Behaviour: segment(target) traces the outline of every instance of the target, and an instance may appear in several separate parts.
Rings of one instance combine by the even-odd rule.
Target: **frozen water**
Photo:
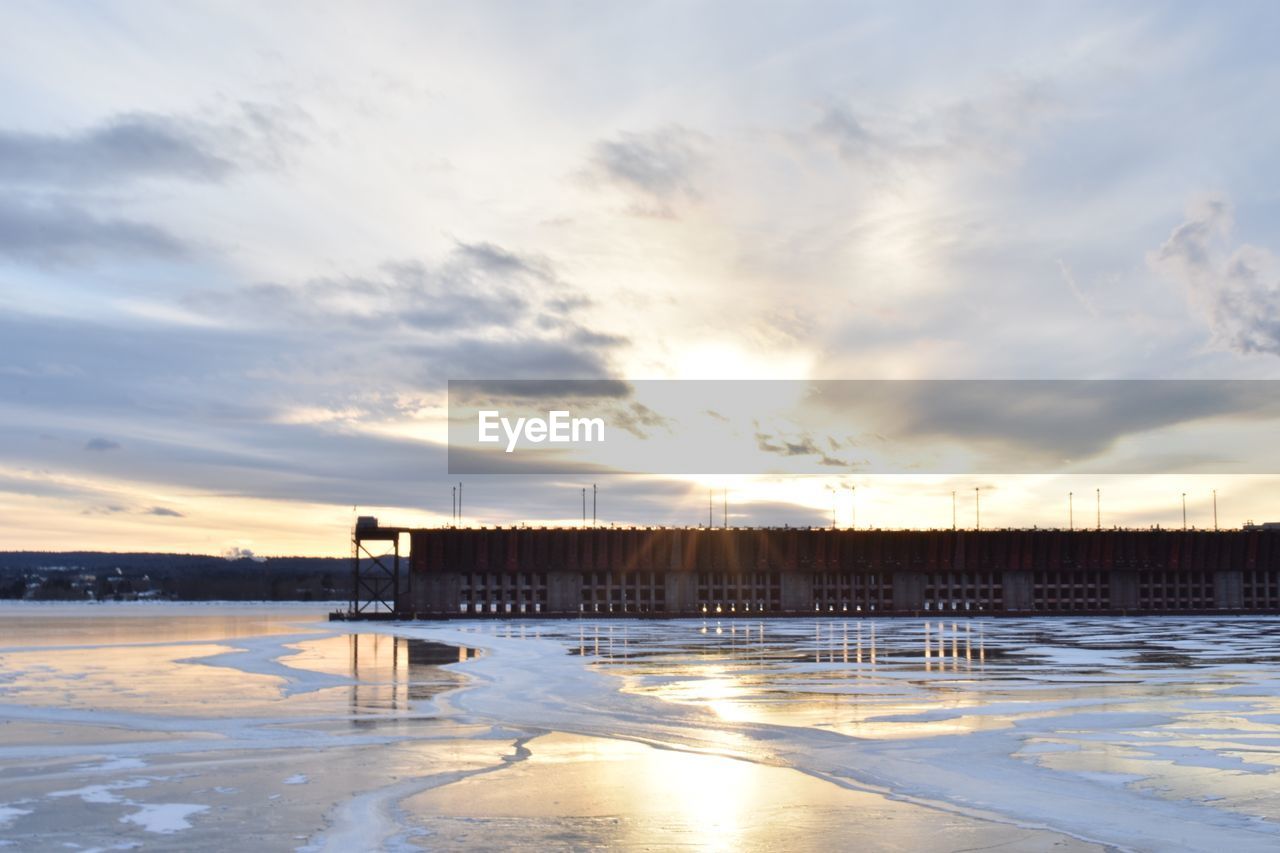
[[[0,841],[32,849],[164,842],[183,847],[226,847],[253,825],[255,849],[663,846],[729,849],[812,848],[955,849],[1003,845],[1013,849],[1264,850],[1280,845],[1280,618],[740,620],[326,623],[315,609],[224,606],[8,606],[0,609]]]

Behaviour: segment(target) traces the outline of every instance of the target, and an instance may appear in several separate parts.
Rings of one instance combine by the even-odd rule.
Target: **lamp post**
[[[1215,532],[1219,530],[1218,522],[1217,499],[1216,490],[1215,488],[1213,491],[1213,505],[1214,527]]]
[[[975,487],[975,531],[980,530],[980,487]]]
[[[956,510],[957,506],[956,501],[956,491],[952,490],[951,494],[952,500],[952,530],[955,531],[957,526],[957,521]]]
[[[1185,532],[1187,528],[1186,509],[1186,494],[1184,491],[1181,496],[1182,498],[1182,528]]]
[[[1074,527],[1073,522],[1073,492],[1069,492],[1069,531],[1073,531]]]

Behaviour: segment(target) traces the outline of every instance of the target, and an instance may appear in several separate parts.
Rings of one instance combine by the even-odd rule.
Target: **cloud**
[[[1184,221],[1176,227],[1162,246],[1148,255],[1148,262],[1155,270],[1182,284],[1192,307],[1207,321],[1216,343],[1242,353],[1266,353],[1280,356],[1280,259],[1269,249],[1248,244],[1232,248],[1233,213],[1231,203],[1224,195],[1209,195],[1194,200],[1187,208]]]
[[[1080,288],[1071,269],[1063,259],[1058,259],[1057,263],[1064,281],[1072,295],[1087,313],[1094,318],[1099,318],[1099,311],[1094,300]]]
[[[261,283],[226,291],[204,291],[185,297],[183,307],[216,319],[232,314],[250,323],[276,324],[283,318],[306,324],[446,333],[540,326],[572,333],[581,331],[571,318],[592,304],[590,299],[559,278],[549,261],[535,256],[517,254],[488,243],[458,243],[441,262],[430,264],[418,259],[387,261],[373,274],[309,279],[299,284]]]
[[[50,266],[79,263],[102,257],[175,257],[186,251],[180,241],[159,227],[124,219],[98,217],[66,202],[34,204],[0,196],[0,255],[18,261]]]
[[[96,437],[89,440],[86,444],[84,450],[102,452],[120,449],[121,445],[114,441],[99,437]]]
[[[500,340],[467,338],[450,340],[441,344],[405,346],[399,350],[404,369],[426,381],[433,377],[438,381],[448,378],[489,378],[536,379],[549,377],[590,378],[607,376],[610,371],[606,355],[607,351],[566,341],[531,338]]]
[[[160,506],[153,506],[145,510],[145,514],[157,516],[181,518],[186,516],[182,513],[172,509]]]
[[[302,139],[296,128],[304,117],[300,110],[243,102],[224,120],[212,121],[156,113],[138,112],[115,115],[96,125],[68,133],[40,133],[9,130],[0,132],[0,184],[15,186],[65,187],[81,188],[124,184],[146,179],[167,178],[206,183],[222,181],[245,164],[266,166],[279,165],[285,147]]]
[[[792,439],[781,436],[772,436],[766,433],[756,432],[755,437],[758,449],[764,452],[786,457],[801,457],[812,456],[817,457],[817,463],[824,466],[848,468],[852,466],[849,462],[830,455],[821,449],[809,434],[804,434]],[[827,440],[833,451],[838,446],[837,442],[828,435]]]
[[[593,301],[560,277],[551,261],[534,254],[516,252],[493,244],[458,242],[446,256],[433,264],[417,259],[383,263],[373,274],[310,279],[297,284],[264,283],[223,291],[205,291],[185,297],[182,308],[220,324],[231,318],[255,334],[266,335],[280,329],[306,331],[305,338],[290,341],[294,354],[324,341],[311,368],[346,351],[352,356],[342,374],[383,372],[383,381],[439,389],[448,378],[603,378],[611,375],[611,355],[629,344],[627,337],[589,327],[587,313]]]
[[[857,111],[852,104],[838,101],[825,103],[810,129],[812,136],[832,148],[847,164],[880,169],[951,162],[964,158],[1002,168],[1016,158],[1017,142],[1036,132],[1049,121],[1067,114],[1067,104],[1047,81],[1016,78],[998,79],[974,96],[911,106],[907,105],[897,111],[875,114]]]
[[[218,184],[245,167],[276,168],[284,163],[284,153],[303,138],[295,129],[305,117],[299,110],[244,102],[218,121],[142,112],[116,115],[97,125],[67,133],[0,130],[0,258],[45,266],[89,263],[104,258],[172,258],[185,254],[185,243],[160,226],[117,215],[109,208],[120,205],[122,188],[130,188],[130,200],[138,200],[137,184],[158,179]]]
[[[94,515],[114,515],[128,512],[128,508],[124,506],[116,504],[105,505],[89,507],[81,511],[81,515],[91,516]]]
[[[633,392],[633,387],[625,381],[612,379],[492,379],[488,380],[460,380],[449,383],[450,398],[457,402],[483,405],[509,400],[546,399],[548,403],[572,400],[599,398],[629,398]]]
[[[645,206],[636,207],[634,211],[662,215],[672,215],[672,206],[679,200],[697,199],[700,195],[696,179],[705,162],[705,136],[675,124],[656,130],[642,133],[624,132],[612,139],[601,140],[594,146],[590,160],[590,174],[598,180],[609,183],[643,200]]]

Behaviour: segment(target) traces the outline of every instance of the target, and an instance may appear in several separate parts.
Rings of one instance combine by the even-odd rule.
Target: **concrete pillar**
[[[409,590],[410,610],[415,613],[456,615],[460,614],[461,594],[460,576],[453,572],[429,572],[421,571],[411,573]]]
[[[547,612],[559,614],[579,614],[582,600],[582,576],[580,572],[557,571],[547,573]]]
[[[1128,569],[1119,569],[1109,572],[1111,608],[1115,610],[1135,610],[1139,608],[1138,583],[1138,574],[1136,570]]]
[[[1026,570],[1005,570],[1003,574],[1002,587],[1004,607],[1005,612],[1030,612],[1034,610],[1034,579],[1031,572]]]
[[[1214,578],[1215,608],[1223,610],[1235,610],[1242,609],[1244,605],[1242,572],[1238,570],[1215,571]]]
[[[814,607],[813,588],[813,577],[811,573],[803,572],[782,572],[780,580],[781,607],[784,612],[812,612]]]
[[[922,572],[908,571],[896,571],[892,573],[893,593],[893,610],[902,612],[919,611],[923,610],[924,602],[925,576]]]
[[[689,571],[670,571],[665,574],[666,592],[665,591],[666,612],[673,614],[686,615],[692,615],[700,612],[697,600],[697,576],[695,572]]]

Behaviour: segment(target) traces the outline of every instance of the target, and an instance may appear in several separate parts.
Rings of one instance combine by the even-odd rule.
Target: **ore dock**
[[[533,527],[425,528],[381,527],[375,518],[363,517],[353,531],[353,596],[347,610],[331,614],[334,619],[528,618],[547,617],[817,616],[1112,614],[1280,612],[1280,525],[1253,525],[1231,530],[1069,530],[1047,529],[947,530],[856,530],[817,528]]]

